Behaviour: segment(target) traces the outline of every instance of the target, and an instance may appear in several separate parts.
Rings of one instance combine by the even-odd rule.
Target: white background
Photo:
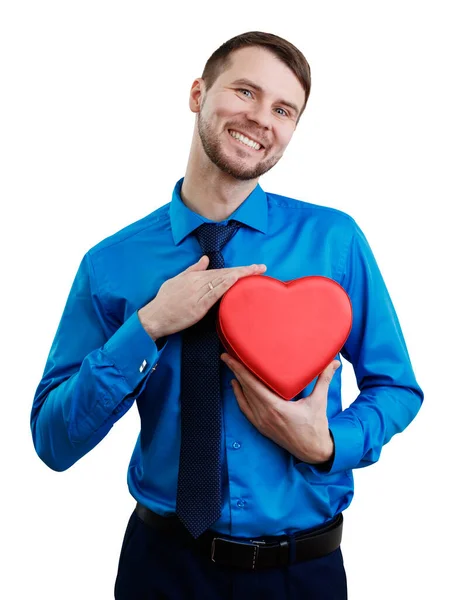
[[[462,225],[457,213],[463,200],[463,37],[457,2],[276,2],[266,1],[259,9],[251,1],[175,3],[82,1],[8,1],[0,8],[0,93],[2,333],[1,482],[1,598],[111,600],[123,534],[134,503],[126,487],[126,470],[140,425],[135,405],[93,451],[64,473],[50,471],[36,456],[28,423],[32,402],[76,270],[83,255],[97,242],[169,201],[174,183],[184,175],[195,117],[188,109],[189,88],[214,50],[229,38],[249,30],[269,31],[287,38],[304,52],[311,66],[313,85],[307,109],[282,161],[259,181],[265,190],[344,210],[355,218],[369,240],[397,310],[419,384],[425,391],[425,403],[413,423],[384,448],[379,463],[355,473],[355,498],[345,514],[343,550],[351,600],[431,598],[463,599],[462,573],[462,447],[462,295],[458,292],[462,271]],[[351,366],[345,363],[343,400],[346,407],[358,394]]]

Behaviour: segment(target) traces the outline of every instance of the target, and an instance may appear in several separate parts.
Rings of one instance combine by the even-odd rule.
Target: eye
[[[249,90],[245,88],[238,88],[237,91],[240,92],[246,92],[250,94],[251,95],[247,97],[252,97],[252,92]],[[279,110],[283,112],[284,113],[280,116],[289,116],[289,113],[284,109],[280,107],[279,107],[275,110]]]
[[[251,94],[250,90],[241,88],[242,89],[238,89],[239,92],[243,92],[241,91],[247,92]]]

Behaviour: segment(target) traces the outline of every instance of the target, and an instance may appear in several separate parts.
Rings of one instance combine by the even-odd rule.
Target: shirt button
[[[246,501],[240,499],[240,500],[237,501],[237,505],[239,508],[243,508],[246,504]]]
[[[239,442],[235,441],[232,445],[233,448],[236,449],[240,448],[241,446],[241,444]]]
[[[151,370],[154,371],[156,370],[158,364],[157,362]]]

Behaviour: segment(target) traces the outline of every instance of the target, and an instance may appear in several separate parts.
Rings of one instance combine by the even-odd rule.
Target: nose
[[[270,107],[263,102],[257,102],[252,106],[250,106],[247,112],[247,116],[250,121],[252,121],[264,129],[269,129],[271,126],[271,111]]]

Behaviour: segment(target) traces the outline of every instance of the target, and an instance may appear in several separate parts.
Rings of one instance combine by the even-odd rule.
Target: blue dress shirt
[[[222,533],[240,537],[288,534],[322,524],[349,506],[353,495],[353,470],[378,461],[383,445],[412,421],[423,402],[423,392],[417,383],[395,310],[368,242],[354,219],[342,211],[266,192],[258,185],[230,217],[244,224],[223,250],[226,267],[266,263],[266,275],[285,281],[316,274],[334,279],[347,291],[352,303],[354,325],[340,354],[353,365],[360,394],[344,411],[341,402],[341,373],[343,365],[336,371],[329,388],[328,419],[335,446],[335,456],[329,471],[299,460],[256,429],[241,411],[231,387],[232,371],[220,361],[224,421],[223,442],[223,513],[212,528]],[[34,400],[31,415],[31,430],[36,451],[45,464],[57,471],[64,471],[97,445],[136,401],[142,425],[129,465],[127,478],[130,494],[139,502],[161,515],[173,515],[175,510],[180,444],[180,395],[181,331],[153,342],[140,323],[137,311],[154,297],[162,284],[198,260],[203,253],[192,231],[207,220],[187,207],[180,197],[183,178],[176,183],[170,202],[92,247],[82,259],[69,294]],[[315,380],[292,400],[311,394]]]

